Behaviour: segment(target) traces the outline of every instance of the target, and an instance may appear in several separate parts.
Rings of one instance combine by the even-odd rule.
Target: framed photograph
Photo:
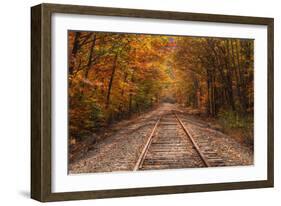
[[[274,172],[273,163],[274,146],[273,139],[273,30],[274,22],[272,18],[221,15],[81,6],[49,4],[41,4],[31,8],[31,111],[31,197],[42,202],[147,195],[149,195],[273,187]]]

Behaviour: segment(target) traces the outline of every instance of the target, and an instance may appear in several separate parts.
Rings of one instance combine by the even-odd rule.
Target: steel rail
[[[186,128],[183,123],[174,111],[173,113],[183,129],[186,134],[191,141],[200,157],[204,163],[206,167],[211,167],[210,163],[208,162],[206,158],[201,151],[199,147],[195,141],[191,134]]]
[[[153,137],[157,127],[161,119],[161,116],[157,121],[145,145],[143,148],[141,153],[137,161],[133,170],[133,171],[137,171],[142,165],[148,150],[149,146],[150,146],[152,141],[152,137]]]

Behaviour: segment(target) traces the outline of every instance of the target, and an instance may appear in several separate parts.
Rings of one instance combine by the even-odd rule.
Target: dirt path
[[[194,135],[200,147],[200,142],[204,142],[208,141],[209,146],[215,151],[218,156],[224,160],[225,166],[242,165],[248,165],[253,164],[253,152],[245,146],[240,144],[230,137],[218,131],[209,128],[207,122],[198,121],[189,115],[181,112],[181,108],[179,106],[171,104],[163,104],[154,110],[146,113],[134,119],[130,120],[122,121],[112,127],[113,133],[103,140],[93,145],[89,151],[82,157],[69,164],[69,173],[86,173],[97,172],[124,171],[133,170],[133,169],[146,142],[155,124],[160,117],[174,110],[178,111],[180,117],[185,125]],[[158,131],[158,136],[166,137],[167,132],[163,131]],[[196,167],[196,164],[187,164],[183,167]],[[173,132],[179,134],[178,130]]]

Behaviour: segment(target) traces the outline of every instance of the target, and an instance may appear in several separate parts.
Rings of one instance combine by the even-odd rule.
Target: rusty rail
[[[138,159],[137,163],[136,163],[134,168],[133,171],[137,171],[141,166],[144,160],[149,147],[152,141],[152,137],[153,137],[157,127],[161,119],[161,116],[157,121],[145,145],[143,148],[141,153]]]
[[[173,112],[176,118],[182,127],[184,131],[188,137],[191,141],[200,157],[204,163],[206,167],[211,167],[211,166],[201,151],[199,147],[195,141],[191,134],[186,128],[183,123],[179,118],[175,112]]]

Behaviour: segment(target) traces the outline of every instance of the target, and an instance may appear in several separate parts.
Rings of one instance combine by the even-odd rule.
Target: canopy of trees
[[[146,110],[155,106],[162,101],[172,101],[187,106],[197,108],[214,117],[222,110],[230,110],[242,115],[253,114],[253,48],[254,44],[253,40],[171,36],[115,33],[70,31],[68,35],[69,73],[68,77],[69,131],[72,138],[78,139],[112,122]]]

